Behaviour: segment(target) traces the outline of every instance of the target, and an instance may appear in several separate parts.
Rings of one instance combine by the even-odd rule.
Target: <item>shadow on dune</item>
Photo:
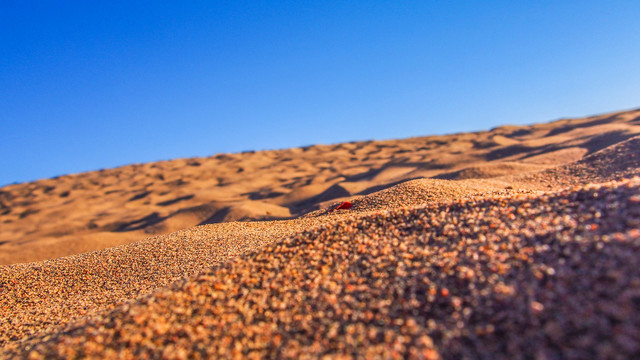
[[[192,199],[194,196],[193,194],[183,196],[173,199],[157,203],[157,205],[162,206],[168,206],[177,203],[181,201],[188,200]]]
[[[527,154],[517,159],[521,160],[548,153],[568,148],[578,146],[588,150],[587,154],[593,153],[612,145],[629,139],[637,135],[623,131],[612,131],[596,136],[587,136],[576,140],[584,140],[585,142],[581,144],[577,144],[573,143],[569,145],[555,144],[551,144],[535,147],[520,145],[514,145],[498,148],[486,154],[485,157],[487,161],[492,161],[523,154]]]
[[[136,220],[119,225],[113,232],[124,232],[145,229],[149,228],[158,224],[165,220],[168,217],[162,217],[156,212]]]
[[[600,119],[598,119],[587,122],[576,124],[571,124],[563,126],[558,127],[551,130],[545,137],[553,136],[565,133],[579,128],[583,128],[600,125],[607,124],[616,120],[620,117],[618,114],[612,116]]]
[[[214,213],[212,216],[201,222],[197,225],[203,225],[217,223],[223,222],[225,218],[230,212],[230,207],[226,207]]]

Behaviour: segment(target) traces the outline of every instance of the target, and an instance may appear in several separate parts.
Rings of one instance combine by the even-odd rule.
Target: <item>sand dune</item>
[[[628,111],[583,119],[565,120],[528,126],[505,126],[484,132],[413,138],[400,140],[358,142],[332,145],[319,145],[292,149],[225,154],[202,158],[183,159],[136,165],[41,180],[30,183],[10,185],[0,189],[0,264],[36,261],[115,246],[197,225],[225,221],[279,219],[298,216],[323,207],[330,201],[373,192],[409,179],[428,178],[452,180],[490,178],[539,170],[578,160],[587,155],[640,133],[639,111]]]
[[[389,141],[374,141],[226,155],[131,166],[5,187],[0,194],[4,242],[0,248],[7,263],[81,253],[47,261],[0,266],[0,341],[4,346],[0,357],[238,357],[310,357],[331,356],[439,358],[567,358],[633,358],[640,354],[640,312],[635,304],[640,290],[640,179],[624,180],[640,175],[640,110],[527,126],[504,126],[485,132]],[[349,210],[332,210],[344,199],[354,204]],[[137,239],[183,227],[191,228],[142,240]]]

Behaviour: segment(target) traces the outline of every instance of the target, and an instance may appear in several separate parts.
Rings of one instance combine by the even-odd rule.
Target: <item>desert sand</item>
[[[640,111],[630,111],[582,119],[562,120],[530,126],[505,126],[484,132],[412,138],[400,140],[358,142],[269,151],[251,152],[132,165],[8,186],[0,189],[0,264],[32,262],[116,246],[198,225],[245,220],[269,220],[294,218],[325,207],[332,202],[372,193],[410,179],[468,180],[474,191],[503,188],[505,184],[495,182],[478,184],[477,179],[495,179],[501,176],[537,171],[575,161],[606,147],[640,134]]]
[[[577,119],[566,119],[528,126],[504,126],[483,132],[231,154],[127,166],[0,188],[0,262],[0,331],[1,357],[242,358],[252,357],[467,358],[631,358],[640,356],[640,144],[640,109]],[[346,210],[332,210],[344,200],[354,205]]]

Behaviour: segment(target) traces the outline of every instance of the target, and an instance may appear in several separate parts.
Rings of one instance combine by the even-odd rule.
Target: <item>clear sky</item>
[[[470,1],[89,1],[32,1],[0,0],[0,185],[128,164],[229,152],[293,147],[313,144],[416,136],[488,129],[501,124],[525,124],[640,107],[640,1]]]

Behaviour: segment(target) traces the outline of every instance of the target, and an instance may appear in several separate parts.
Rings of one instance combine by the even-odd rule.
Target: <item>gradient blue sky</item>
[[[525,124],[640,107],[640,1],[327,1],[305,2],[263,1],[32,1],[0,0],[0,185],[127,164],[236,151],[282,148],[357,140],[395,138],[487,129],[504,123]]]

